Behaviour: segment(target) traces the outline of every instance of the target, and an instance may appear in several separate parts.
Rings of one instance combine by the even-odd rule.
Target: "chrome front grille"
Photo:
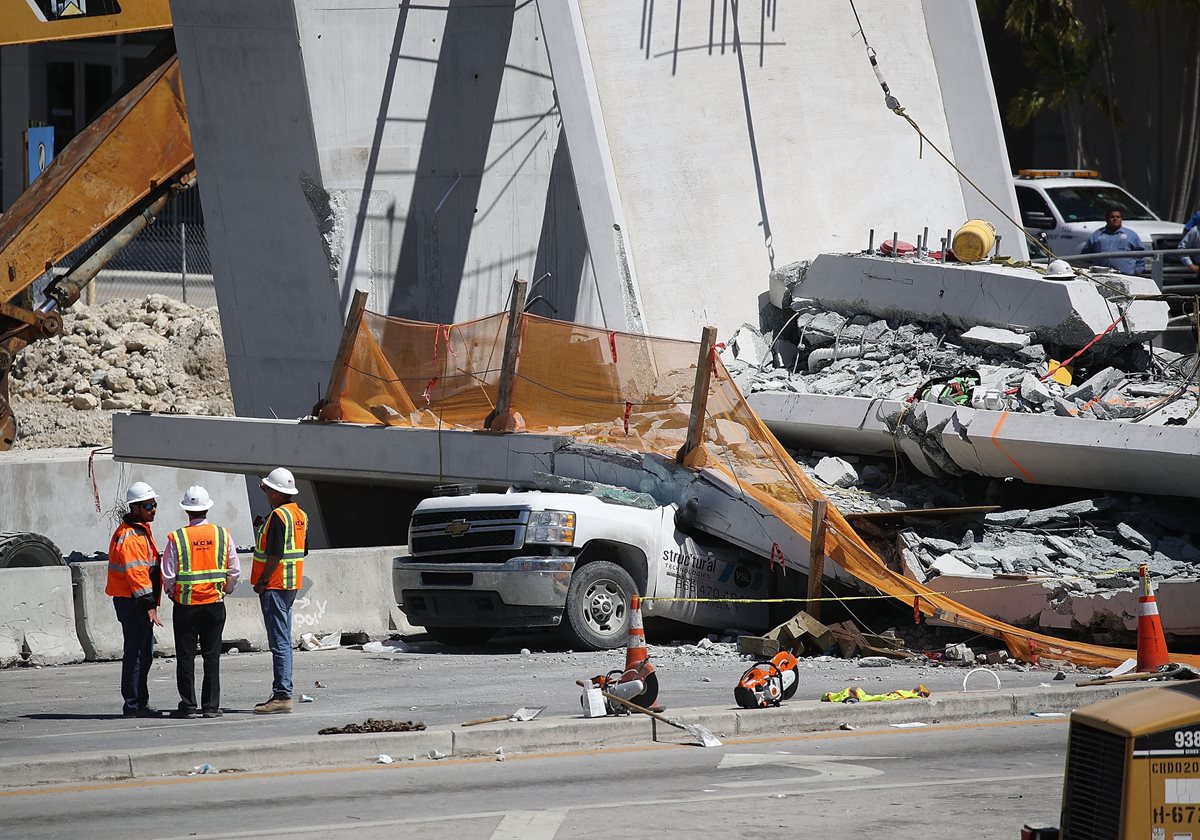
[[[484,551],[502,552],[523,546],[530,510],[518,508],[497,508],[490,509],[444,510],[414,513],[411,520],[409,545],[412,556],[445,555]]]

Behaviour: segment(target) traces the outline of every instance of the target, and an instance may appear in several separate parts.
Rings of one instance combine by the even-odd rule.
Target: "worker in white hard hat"
[[[307,516],[294,501],[298,492],[293,474],[283,467],[272,470],[261,482],[260,487],[266,495],[272,510],[258,528],[250,581],[259,595],[273,666],[272,695],[253,709],[256,714],[290,713],[293,707],[292,694],[292,607],[303,580],[303,562],[307,552]]]
[[[123,651],[121,677],[122,714],[131,717],[158,717],[160,713],[149,705],[148,674],[153,659],[153,626],[162,626],[157,610],[160,593],[160,556],[150,529],[157,509],[157,495],[149,484],[139,481],[130,485],[126,494],[127,512],[113,534],[108,551],[108,574],[105,592],[113,598],[114,606],[123,633]]]
[[[162,562],[163,589],[173,602],[172,620],[176,649],[176,675],[180,701],[172,717],[187,718],[199,713],[205,718],[221,717],[223,713],[220,704],[219,662],[226,611],[223,599],[237,584],[240,574],[240,564],[233,539],[228,529],[209,522],[207,516],[214,503],[204,486],[193,485],[184,494],[179,507],[188,514],[189,524],[169,534]],[[199,708],[196,703],[194,670],[197,646],[203,660],[203,678]]]

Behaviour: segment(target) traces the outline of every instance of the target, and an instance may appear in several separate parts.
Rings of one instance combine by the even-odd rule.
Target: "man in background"
[[[1145,251],[1144,246],[1136,232],[1123,227],[1122,211],[1114,208],[1109,210],[1106,215],[1106,225],[1091,235],[1080,252],[1084,254],[1129,251]],[[1131,275],[1139,273],[1142,269],[1142,260],[1138,258],[1123,258],[1116,257],[1091,261],[1091,265],[1106,265],[1123,274]]]

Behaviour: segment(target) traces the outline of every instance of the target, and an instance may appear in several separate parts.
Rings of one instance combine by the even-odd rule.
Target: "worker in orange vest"
[[[210,523],[206,515],[214,503],[205,487],[195,485],[188,488],[179,505],[189,515],[189,524],[169,534],[162,561],[162,585],[173,603],[172,621],[176,648],[176,673],[180,702],[172,717],[187,718],[197,713],[194,667],[198,644],[203,663],[203,678],[199,711],[204,718],[221,717],[219,663],[226,610],[223,599],[236,586],[240,573],[240,565],[231,534],[227,528]]]
[[[108,573],[105,591],[112,599],[123,636],[123,651],[121,675],[122,713],[128,717],[158,717],[160,712],[149,706],[148,675],[153,656],[153,626],[162,626],[157,610],[160,594],[160,557],[150,527],[155,517],[157,495],[148,483],[138,481],[130,485],[126,494],[127,512],[113,534],[108,551]]]
[[[292,694],[292,608],[303,579],[303,562],[307,552],[307,516],[294,501],[298,492],[291,472],[281,466],[262,479],[260,487],[265,493],[272,508],[270,514],[259,524],[250,581],[259,597],[270,650],[272,654],[273,680],[271,697],[254,707],[255,714],[291,713],[293,707]]]

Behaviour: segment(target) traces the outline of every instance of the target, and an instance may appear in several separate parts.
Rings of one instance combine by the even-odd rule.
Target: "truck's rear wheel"
[[[563,632],[574,646],[589,650],[605,650],[624,646],[627,641],[629,614],[628,606],[631,596],[637,592],[633,578],[621,567],[609,561],[597,561],[578,567],[572,576],[568,590],[564,616]]]
[[[482,627],[427,627],[426,632],[436,641],[447,646],[458,647],[471,647],[484,645],[498,632],[498,628]]]
[[[2,532],[0,536],[0,569],[66,565],[61,552],[55,544],[45,536],[29,532]]]

